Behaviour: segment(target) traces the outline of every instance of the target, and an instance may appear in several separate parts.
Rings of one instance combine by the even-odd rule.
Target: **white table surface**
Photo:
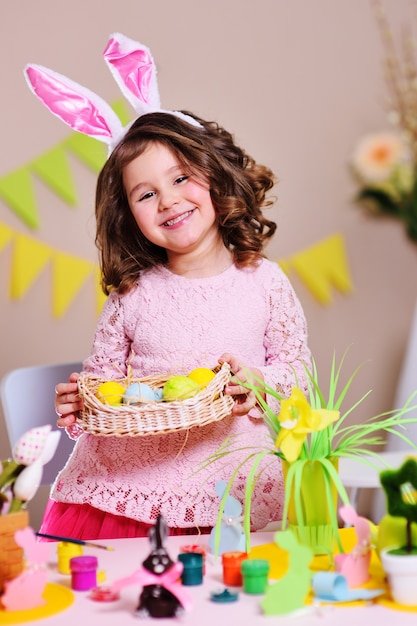
[[[230,626],[235,624],[255,626],[276,624],[300,626],[335,626],[357,626],[373,624],[380,626],[391,626],[394,620],[404,626],[417,625],[417,612],[399,611],[376,604],[340,607],[328,604],[314,609],[310,608],[308,613],[295,616],[266,616],[262,614],[259,605],[260,596],[244,594],[241,588],[237,588],[239,595],[238,601],[230,604],[214,603],[209,599],[210,591],[223,590],[221,558],[213,562],[213,557],[209,554],[206,559],[206,572],[202,585],[185,587],[194,599],[194,605],[191,611],[178,618],[141,619],[134,615],[141,589],[135,586],[126,587],[120,591],[120,600],[109,603],[97,602],[90,599],[87,591],[74,592],[75,600],[69,608],[51,617],[31,622],[36,626],[40,624],[66,626],[114,626],[145,623],[165,625],[204,626],[216,626],[221,623]],[[150,551],[148,539],[118,539],[99,542],[114,547],[112,551],[84,547],[84,554],[98,556],[99,569],[106,571],[106,582],[101,584],[109,584],[119,578],[130,574],[139,567]],[[168,552],[174,560],[177,555],[181,545],[198,543],[206,547],[208,537],[203,535],[199,537],[168,537],[166,545]],[[50,581],[70,587],[70,576],[62,575],[57,572],[56,551],[56,544],[51,542]],[[273,532],[254,533],[251,538],[251,545],[255,546],[273,541]]]

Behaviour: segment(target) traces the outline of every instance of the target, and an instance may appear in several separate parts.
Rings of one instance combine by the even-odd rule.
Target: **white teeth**
[[[175,218],[171,220],[166,221],[163,225],[166,226],[170,226],[175,224],[179,222],[190,215],[191,215],[192,211],[189,211],[188,213],[182,214]]]

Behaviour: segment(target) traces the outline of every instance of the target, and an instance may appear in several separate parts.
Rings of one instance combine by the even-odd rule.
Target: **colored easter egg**
[[[209,382],[215,377],[215,373],[211,369],[203,367],[199,367],[192,370],[187,376],[198,383],[202,388],[206,387]]]
[[[129,385],[125,391],[123,400],[125,404],[131,405],[135,405],[140,403],[152,401],[152,402],[156,400],[155,392],[153,388],[146,384],[142,382],[134,382]]]
[[[196,395],[201,389],[200,385],[187,376],[183,375],[177,375],[169,378],[165,383],[163,389],[163,400],[168,402],[172,401],[188,399]]]
[[[99,385],[95,394],[98,399],[104,404],[115,406],[120,405],[122,402],[125,391],[125,387],[120,383],[113,381],[108,381]]]

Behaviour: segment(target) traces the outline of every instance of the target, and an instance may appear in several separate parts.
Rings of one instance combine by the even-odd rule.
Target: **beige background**
[[[187,108],[204,117],[214,118],[228,128],[251,154],[274,169],[280,180],[277,190],[278,201],[273,213],[280,227],[267,255],[272,259],[286,258],[338,232],[344,237],[355,290],[350,296],[335,292],[332,304],[326,307],[318,303],[295,275],[291,277],[308,319],[311,347],[325,382],[333,350],[340,356],[349,347],[346,375],[360,363],[366,362],[352,391],[356,397],[372,388],[371,398],[354,414],[355,421],[391,408],[409,332],[417,291],[417,247],[407,240],[399,223],[366,218],[351,202],[356,189],[348,170],[348,160],[355,143],[363,134],[387,128],[381,43],[369,0],[175,0],[119,0],[110,3],[99,0],[19,0],[1,0],[0,11],[2,149],[0,153],[0,177],[32,160],[68,136],[69,129],[52,115],[35,99],[25,84],[22,71],[25,62],[41,63],[71,77],[112,102],[121,95],[101,57],[109,33],[119,31],[150,46],[158,65],[163,108]],[[52,319],[51,311],[50,271],[44,271],[21,302],[9,300],[10,246],[0,253],[1,358],[0,377],[12,367],[83,359],[88,353],[96,320],[92,282],[85,285],[64,318]],[[95,177],[75,159],[73,165],[80,200],[78,208],[69,208],[39,181],[35,182],[42,224],[34,235],[48,245],[95,262],[93,206]],[[383,1],[396,34],[410,20],[417,29],[412,3],[407,0]],[[0,221],[21,232],[31,233],[0,199]],[[0,420],[0,459],[10,453],[4,428]],[[31,507],[35,527],[44,503],[39,497]]]

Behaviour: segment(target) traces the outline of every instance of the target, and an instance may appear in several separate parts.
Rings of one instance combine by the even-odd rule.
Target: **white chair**
[[[11,450],[18,439],[24,432],[34,427],[50,424],[56,429],[55,396],[55,387],[57,383],[67,381],[71,372],[80,372],[82,368],[82,362],[73,362],[69,363],[24,367],[12,370],[3,377],[0,384],[0,397]],[[75,442],[63,432],[56,451],[51,461],[44,466],[42,478],[42,485],[51,485],[58,473],[64,466],[73,448]]]

